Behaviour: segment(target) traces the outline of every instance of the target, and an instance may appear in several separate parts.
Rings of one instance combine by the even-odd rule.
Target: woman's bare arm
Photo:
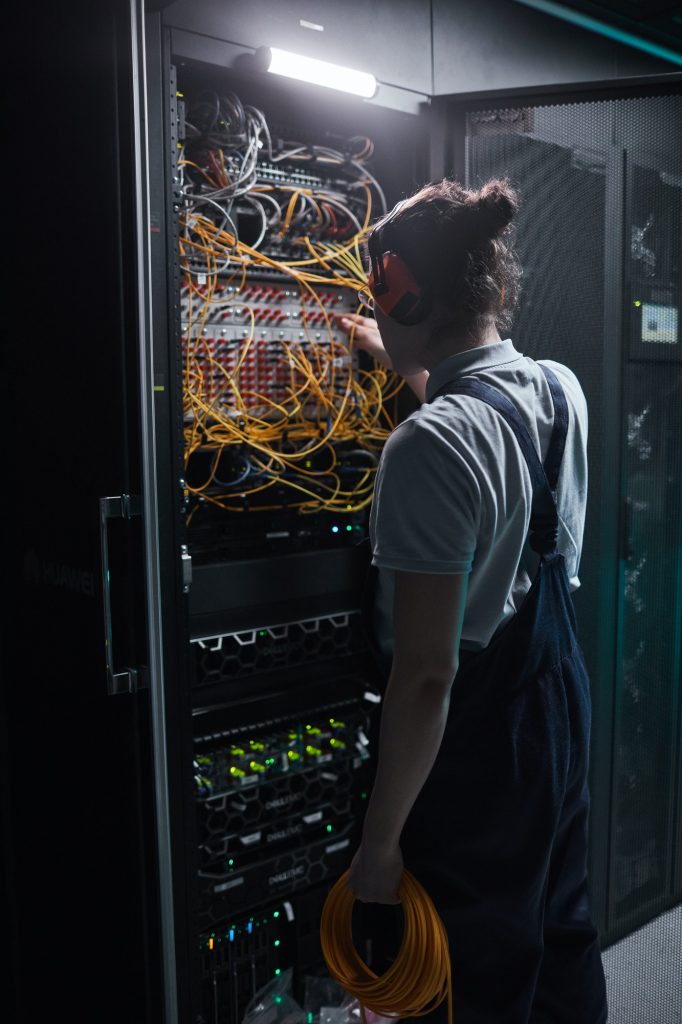
[[[384,347],[378,327],[374,319],[357,314],[334,314],[333,319],[335,324],[346,334],[350,337],[353,330],[353,341],[356,347],[367,352],[387,369],[392,369],[391,361]],[[405,376],[406,381],[421,403],[425,402],[425,389],[429,374],[426,369],[419,373]]]
[[[468,589],[468,574],[428,574],[396,570],[393,615],[394,650],[391,670],[383,702],[377,771],[363,826],[363,843],[378,849],[390,849],[398,843],[405,822],[431,771],[443,739],[450,701],[450,692],[458,670],[461,633]]]

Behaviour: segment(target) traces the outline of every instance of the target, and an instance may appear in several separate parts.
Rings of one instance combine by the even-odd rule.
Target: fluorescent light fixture
[[[267,71],[306,82],[351,93],[366,98],[371,98],[375,95],[377,87],[376,79],[373,75],[320,60],[296,54],[276,48],[267,48],[271,58],[266,66]]]

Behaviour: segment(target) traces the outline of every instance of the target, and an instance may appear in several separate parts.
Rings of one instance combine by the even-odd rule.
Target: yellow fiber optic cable
[[[329,974],[360,1003],[362,1024],[366,1024],[366,1009],[385,1017],[420,1017],[432,1012],[448,997],[448,1023],[452,1024],[452,983],[448,936],[442,920],[425,889],[410,871],[404,867],[399,889],[404,921],[403,939],[394,963],[383,975],[377,976],[359,957],[352,941],[352,912],[355,896],[347,884],[349,871],[344,872],[329,892],[322,911],[320,926],[320,943]]]
[[[333,442],[348,442],[377,453],[394,425],[384,403],[405,384],[377,364],[373,371],[361,370],[357,379],[351,363],[353,335],[344,345],[336,341],[326,308],[314,286],[336,284],[358,291],[366,287],[366,275],[360,259],[359,242],[364,230],[351,238],[348,244],[314,242],[301,238],[313,258],[303,261],[278,261],[250,248],[203,216],[193,214],[185,219],[186,234],[179,244],[188,287],[188,322],[185,334],[184,406],[192,421],[185,424],[186,462],[196,451],[214,452],[213,467],[203,484],[190,490],[203,500],[230,511],[244,511],[229,504],[231,494],[215,497],[206,490],[214,481],[220,454],[226,447],[246,445],[254,462],[258,451],[269,462],[260,468],[272,477],[256,487],[240,486],[240,497],[255,494],[277,484],[307,495],[309,500],[286,505],[307,513],[322,508],[339,511],[354,511],[366,507],[371,500],[376,467],[368,467],[347,491],[334,471],[338,459]],[[240,345],[237,365],[229,371],[214,351],[222,339],[207,339],[203,333],[210,305],[226,302],[215,297],[216,274],[224,272],[226,258],[236,265],[229,278],[231,282],[240,274],[243,289],[247,271],[262,265],[281,270],[297,282],[301,298],[302,324],[307,343],[282,343],[289,369],[289,382],[282,401],[239,385],[239,375],[254,341],[255,317],[251,307],[244,303],[251,321],[247,338],[227,342]],[[321,343],[313,339],[304,300],[306,292],[321,311],[328,337]],[[189,252],[203,255],[208,287],[198,288],[189,272]],[[304,467],[309,455],[326,448],[330,464],[322,470]],[[292,195],[288,205],[289,224],[293,218],[298,200],[304,191],[318,215],[319,208],[306,190],[290,188]],[[325,277],[298,268],[302,262],[320,265],[328,272]],[[348,372],[337,392],[339,356],[348,361]],[[300,451],[278,451],[286,435],[290,444],[302,446]],[[306,480],[314,481],[315,492],[304,485]],[[381,395],[390,379],[391,393]],[[390,425],[388,430],[379,425],[382,418]],[[333,263],[342,269],[342,277],[333,268]],[[225,169],[215,166],[222,178]],[[272,469],[273,458],[281,469]],[[199,305],[195,314],[195,295]]]

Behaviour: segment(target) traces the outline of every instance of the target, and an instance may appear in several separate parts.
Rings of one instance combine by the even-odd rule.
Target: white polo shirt
[[[518,609],[537,570],[540,556],[525,543],[530,523],[532,490],[530,474],[516,437],[505,418],[488,404],[467,394],[443,395],[413,412],[392,431],[383,449],[377,474],[369,525],[374,564],[379,568],[374,624],[379,645],[386,655],[392,652],[392,608],[395,569],[429,573],[470,573],[461,647],[473,651],[485,647]],[[551,394],[540,363],[554,371],[564,390],[568,407],[568,430],[556,494],[559,518],[558,547],[565,558],[571,592],[577,589],[586,508],[588,419],[586,399],[576,375],[566,365],[547,359],[536,361],[517,351],[510,338],[448,357],[433,369],[425,387],[427,400],[447,381],[470,374],[500,390],[517,408],[544,463],[550,441],[554,412]]]

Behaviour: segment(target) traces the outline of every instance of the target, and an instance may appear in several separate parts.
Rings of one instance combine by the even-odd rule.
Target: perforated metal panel
[[[680,903],[682,892],[681,758],[682,478],[682,96],[675,94],[465,110],[465,185],[478,188],[491,177],[507,176],[522,194],[514,242],[524,270],[520,304],[511,333],[516,349],[533,358],[552,358],[571,367],[583,387],[589,411],[589,490],[579,589],[574,595],[579,634],[592,684],[590,863],[591,903],[602,950]],[[682,994],[673,990],[652,1002],[645,982],[630,998],[632,1016],[613,1016],[614,1024],[631,1020],[680,1024]],[[679,913],[670,957],[682,963]],[[651,945],[652,962],[662,952]]]

